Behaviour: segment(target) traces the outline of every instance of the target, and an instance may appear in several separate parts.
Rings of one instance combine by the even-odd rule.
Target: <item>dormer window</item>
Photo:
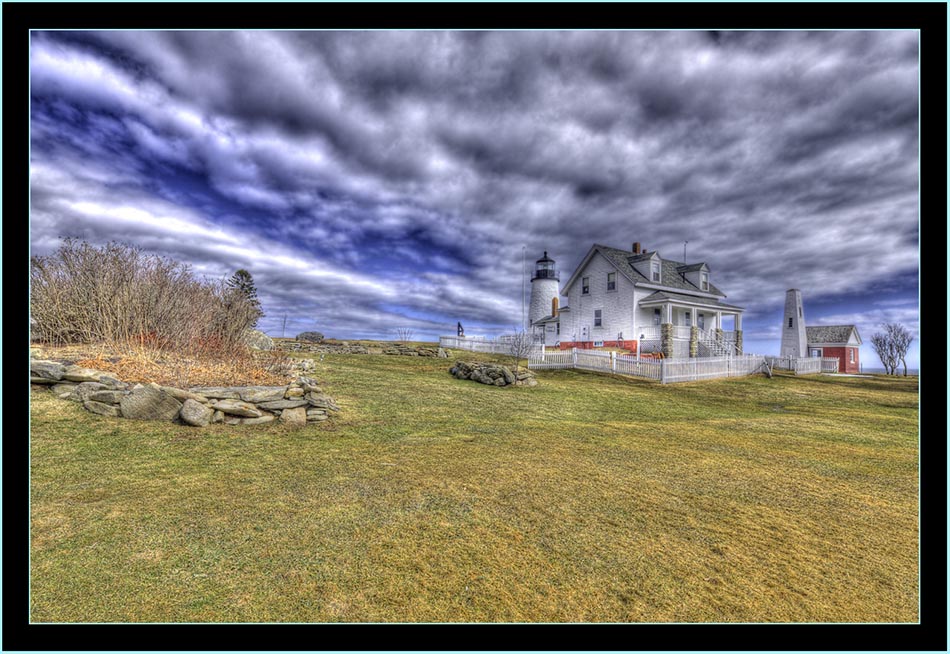
[[[616,289],[616,273],[612,272],[607,274],[607,291],[611,291]]]
[[[651,265],[652,281],[656,282],[660,282],[660,262],[654,261]]]
[[[709,289],[708,273],[703,272],[701,275],[701,290],[708,291]]]
[[[589,277],[583,277],[582,280],[582,294],[589,294]]]

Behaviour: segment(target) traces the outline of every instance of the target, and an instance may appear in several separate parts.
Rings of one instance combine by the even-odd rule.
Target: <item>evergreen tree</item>
[[[259,300],[257,294],[257,290],[252,276],[246,269],[238,269],[227,281],[227,286],[241,295],[248,303],[254,316],[250,327],[255,327],[258,321],[264,314]]]

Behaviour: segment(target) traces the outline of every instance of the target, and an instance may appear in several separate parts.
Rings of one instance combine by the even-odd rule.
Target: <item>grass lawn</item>
[[[379,355],[326,355],[314,375],[344,410],[330,421],[294,429],[281,425],[192,427],[104,418],[41,391],[31,394],[31,618],[34,622],[107,621],[353,622],[480,621],[717,621],[916,621],[918,617],[918,402],[917,379],[762,376],[670,385],[571,371],[539,372],[537,388],[498,388],[453,379],[447,372],[451,360]]]

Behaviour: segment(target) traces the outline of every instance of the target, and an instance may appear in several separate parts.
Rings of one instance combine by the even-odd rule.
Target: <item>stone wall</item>
[[[334,354],[368,354],[371,352],[365,346],[359,345],[351,345],[345,341],[337,343],[319,343],[296,341],[276,341],[276,347],[280,350],[295,352],[304,352]]]
[[[316,380],[302,376],[285,386],[243,386],[174,388],[153,383],[131,385],[99,371],[54,361],[33,359],[31,363],[30,378],[32,387],[46,387],[59,398],[81,403],[86,410],[102,415],[132,419],[175,421],[194,426],[223,422],[230,425],[261,424],[278,420],[285,423],[302,424],[327,420],[330,411],[340,411],[333,399],[323,393]]]
[[[443,348],[417,347],[410,346],[398,343],[392,343],[386,345],[383,350],[383,354],[390,355],[433,357],[447,358],[448,354]]]

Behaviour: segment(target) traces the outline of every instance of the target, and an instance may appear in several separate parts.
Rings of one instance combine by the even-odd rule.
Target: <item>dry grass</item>
[[[102,418],[37,392],[31,409],[32,617],[34,621],[350,621],[614,621],[817,622],[916,621],[918,614],[917,507],[917,379],[762,376],[666,386],[575,371],[540,372],[537,388],[495,388],[450,378],[447,361],[412,357],[327,355],[315,375],[344,410],[335,420],[294,430],[276,424],[242,429],[216,425],[200,431],[183,426]]]
[[[117,350],[107,345],[100,344],[95,346],[76,345],[64,346],[42,346],[42,356],[54,359],[72,361],[79,365],[109,373],[122,381],[148,383],[152,382],[179,387],[227,385],[285,385],[291,376],[267,370],[280,370],[283,360],[290,360],[284,352],[239,352],[228,358],[205,356],[190,356],[141,348],[132,350],[127,349]]]

